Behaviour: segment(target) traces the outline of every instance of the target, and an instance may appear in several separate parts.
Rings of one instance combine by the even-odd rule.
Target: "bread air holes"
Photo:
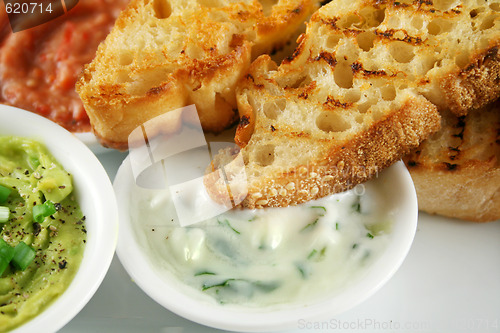
[[[261,166],[267,166],[271,165],[274,161],[274,153],[275,149],[274,145],[263,145],[265,146],[260,146],[255,149],[254,154],[254,162]]]
[[[328,49],[333,50],[337,45],[341,37],[341,35],[331,35],[326,39],[325,48]]]
[[[308,85],[312,82],[311,78],[307,75],[300,76],[300,75],[294,78],[289,78],[290,80],[285,87],[295,89],[304,87]]]
[[[352,28],[365,29],[377,27],[384,21],[385,17],[385,9],[378,9],[371,7],[364,7],[359,11],[359,15],[353,14],[346,15],[340,18],[337,23],[337,26],[342,29],[348,29]]]
[[[153,7],[155,15],[156,18],[160,19],[164,19],[168,18],[171,14],[171,8],[170,3],[166,0],[153,0]]]
[[[363,114],[367,112],[370,108],[372,104],[373,103],[367,102],[364,103],[359,105],[358,106],[358,111]]]
[[[489,6],[491,10],[499,12],[500,10],[500,3],[491,3]]]
[[[273,6],[277,4],[280,1],[276,0],[259,0],[258,2],[260,3],[262,7],[263,13],[266,17],[271,15],[272,13]]]
[[[221,0],[199,0],[197,1],[201,6],[211,8],[215,8],[220,7],[224,5]]]
[[[421,75],[425,75],[427,72],[435,67],[439,60],[430,55],[426,55],[428,56],[423,56],[421,57],[419,62],[415,64],[415,68],[417,72]]]
[[[433,20],[429,23],[427,28],[429,33],[433,35],[436,35],[444,33],[449,32],[451,31],[453,27],[453,23],[448,20],[447,20],[439,18]]]
[[[357,89],[349,89],[345,94],[344,98],[347,103],[354,103],[359,101],[361,97],[361,92]]]
[[[352,27],[353,26],[361,23],[361,20],[359,16],[352,14],[348,14],[350,15],[346,15],[339,18],[337,22],[337,26],[342,29],[347,29]]]
[[[371,107],[377,103],[377,99],[373,97],[369,97],[367,101],[361,104],[357,105],[357,109],[359,113],[363,114],[368,112],[371,108]]]
[[[416,16],[412,18],[411,22],[411,26],[416,29],[418,30],[422,28],[423,26],[424,21],[423,18],[419,17],[420,16]]]
[[[286,100],[284,99],[279,99],[272,102],[266,102],[263,106],[263,111],[265,116],[270,119],[275,120],[276,120],[286,107]]]
[[[484,8],[476,8],[472,9],[469,13],[470,17],[473,19],[477,17],[480,12],[484,11]]]
[[[496,14],[491,14],[493,15],[489,15],[483,19],[482,24],[481,22],[480,30],[486,30],[490,29],[495,26],[495,22],[498,18],[500,15]]]
[[[350,64],[346,61],[342,62],[336,64],[334,71],[334,80],[337,85],[342,88],[352,88],[353,86],[353,73]]]
[[[383,9],[378,9],[371,7],[365,7],[360,10],[360,14],[363,18],[364,22],[363,26],[359,27],[364,29],[377,27],[384,21],[385,17],[385,10]]]
[[[128,53],[121,53],[119,57],[119,65],[123,66],[127,66],[131,64],[133,62],[133,58],[134,58],[132,54]]]
[[[387,24],[388,28],[396,30],[399,29],[401,29],[402,25],[401,19],[397,16],[393,15],[392,16],[391,15],[387,21]]]
[[[376,37],[375,33],[371,31],[366,31],[362,33],[357,35],[356,38],[358,45],[362,50],[366,52],[370,50],[374,45],[374,41]]]
[[[395,99],[396,97],[396,90],[394,86],[390,85],[386,85],[380,89],[381,96],[383,100],[387,101],[391,101]]]
[[[444,12],[454,8],[460,5],[461,5],[461,1],[453,0],[434,0],[433,3],[434,8],[436,9]]]
[[[455,57],[455,62],[457,66],[463,69],[464,68],[469,65],[470,61],[470,54],[467,52],[462,52]]]
[[[490,39],[486,37],[483,37],[480,39],[479,48],[484,49],[490,48],[489,47],[490,43]]]
[[[131,82],[128,71],[124,70],[126,71],[119,71],[117,74],[116,78],[116,82],[117,84]]]
[[[351,124],[346,120],[338,113],[333,112],[329,111],[323,111],[316,119],[316,125],[320,130],[328,133],[331,132],[342,132],[347,130],[351,128]]]
[[[400,63],[407,63],[411,61],[414,57],[414,55],[413,46],[401,41],[396,41],[392,43],[391,42],[389,49],[390,53],[395,60]]]

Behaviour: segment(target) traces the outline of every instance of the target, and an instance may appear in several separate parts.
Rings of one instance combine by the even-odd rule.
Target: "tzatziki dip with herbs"
[[[347,286],[363,276],[377,260],[388,244],[392,225],[392,219],[381,189],[375,182],[368,182],[349,191],[333,195],[297,206],[251,210],[233,209],[214,218],[185,227],[180,227],[168,189],[162,190],[145,189],[135,185],[131,195],[131,218],[140,243],[150,255],[152,266],[162,274],[173,276],[181,283],[189,286],[194,293],[222,304],[232,304],[260,307],[296,304],[305,304],[341,291]]]

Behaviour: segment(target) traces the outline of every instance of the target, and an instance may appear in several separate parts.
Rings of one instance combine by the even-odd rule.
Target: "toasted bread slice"
[[[287,206],[343,190],[370,178],[414,147],[440,126],[435,105],[442,109],[450,108],[457,114],[465,113],[470,107],[477,107],[498,96],[500,91],[497,83],[500,78],[498,46],[500,41],[499,2],[473,1],[454,2],[442,1],[433,2],[337,0],[322,7],[313,15],[293,56],[278,67],[267,56],[262,56],[254,62],[238,89],[237,100],[241,118],[236,136],[245,164],[249,194],[241,204],[247,207]],[[206,182],[211,192],[217,192],[218,181],[212,179]],[[218,167],[216,158],[213,168]]]
[[[497,97],[500,92],[498,82],[500,78],[498,46],[500,41],[499,1],[470,1],[454,2],[437,0],[433,2],[337,0],[322,7],[313,15],[294,55],[278,67],[266,56],[258,57],[238,89],[237,99],[241,119],[235,136],[245,162],[248,191],[242,205],[248,207],[287,206],[347,189],[369,178],[398,159],[439,127],[439,118],[436,109],[451,109],[458,114],[463,114],[471,107],[478,107]],[[207,184],[211,192],[217,192],[219,181],[211,179]],[[213,167],[217,167],[217,158]]]
[[[397,76],[401,80],[399,84],[416,87],[418,92],[423,95],[442,110],[449,110],[458,115],[465,115],[469,109],[478,108],[496,100],[500,95],[500,1],[473,0],[461,1],[436,0],[432,1],[363,1],[339,0],[331,3],[320,10],[312,19],[309,28],[310,33],[318,37],[318,43],[304,43],[303,50],[299,50],[301,59],[307,58],[309,44],[314,46],[309,59],[321,58],[321,52],[330,53],[334,51],[336,55],[333,59],[336,73],[336,85],[346,89],[352,87],[351,76],[355,80],[366,76],[381,75]]]
[[[425,212],[477,222],[493,221],[500,219],[500,101],[483,108],[469,112],[467,116],[458,117],[448,112],[443,113],[441,130],[426,140],[414,151],[404,159],[414,181],[419,203],[419,208]]]
[[[431,133],[439,128],[439,115],[436,107],[421,96],[416,95],[410,89],[400,90],[389,101],[382,98],[385,85],[374,87],[367,82],[361,93],[372,101],[369,108],[361,110],[353,101],[341,106],[332,95],[328,95],[329,74],[311,81],[301,88],[283,87],[277,81],[288,78],[278,72],[268,71],[267,66],[275,65],[266,55],[255,60],[240,90],[238,102],[242,117],[237,133],[238,143],[244,147],[240,150],[224,150],[212,161],[212,170],[224,167],[225,179],[214,177],[217,173],[213,172],[205,180],[207,190],[215,200],[222,202],[227,191],[225,181],[232,188],[246,188],[246,191],[232,191],[233,201],[247,208],[280,207],[297,204],[334,193],[343,191],[371,178],[415,147]],[[229,162],[237,154],[242,154],[245,165],[245,175],[241,175],[242,170],[231,170]],[[329,72],[328,65],[314,68],[315,70]],[[386,84],[392,84],[388,78]]]
[[[128,137],[132,130],[149,120],[168,111],[187,105],[196,104],[203,129],[210,131],[219,132],[237,120],[235,92],[235,85],[248,69],[252,59],[264,52],[271,52],[285,44],[288,40],[318,6],[319,0],[288,0],[272,1],[242,0],[132,0],[128,7],[123,11],[104,43],[99,47],[96,57],[85,69],[77,85],[77,90],[88,114],[94,131],[104,145],[126,150]],[[174,131],[179,125],[180,119],[172,119],[167,123],[157,123],[157,130],[164,132]]]

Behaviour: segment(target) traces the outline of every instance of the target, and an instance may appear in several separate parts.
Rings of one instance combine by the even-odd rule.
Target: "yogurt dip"
[[[140,243],[149,254],[152,266],[161,274],[175,277],[200,297],[223,304],[233,304],[260,308],[296,304],[306,304],[342,291],[345,287],[363,276],[383,252],[389,241],[392,223],[391,212],[384,200],[384,195],[375,180],[348,191],[293,207],[250,210],[235,209],[208,220],[186,227],[180,227],[168,190],[152,190],[134,186],[131,192],[130,217]]]

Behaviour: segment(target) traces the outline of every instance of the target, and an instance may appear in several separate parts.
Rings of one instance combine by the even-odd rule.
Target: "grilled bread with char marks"
[[[241,119],[236,136],[245,164],[249,193],[241,204],[246,207],[285,206],[302,202],[347,189],[374,176],[378,172],[400,158],[439,128],[438,110],[452,109],[455,114],[464,114],[472,107],[480,107],[500,95],[500,64],[499,60],[500,26],[500,1],[368,1],[336,0],[320,8],[312,17],[293,56],[278,67],[265,55],[257,59],[238,88],[237,99]],[[206,184],[215,197],[222,180],[209,179]],[[218,168],[218,161],[227,161],[231,152],[225,151],[213,164],[212,169]]]
[[[430,213],[477,222],[493,221],[500,219],[500,100],[481,109],[471,111],[465,116],[458,117],[448,112],[443,113],[441,130],[426,140],[414,151],[404,159],[413,179],[417,193],[420,210]]]
[[[149,120],[172,110],[191,104],[196,104],[203,129],[216,132],[226,128],[237,120],[235,90],[236,83],[247,71],[251,61],[259,54],[276,50],[286,43],[289,39],[319,5],[319,1],[309,0],[239,0],[132,0],[128,7],[122,12],[110,34],[100,46],[93,62],[86,66],[76,87],[90,119],[93,130],[103,145],[119,149],[126,149],[128,137],[132,130]],[[166,133],[176,130],[182,120],[171,116],[168,122],[155,124],[156,130]]]

